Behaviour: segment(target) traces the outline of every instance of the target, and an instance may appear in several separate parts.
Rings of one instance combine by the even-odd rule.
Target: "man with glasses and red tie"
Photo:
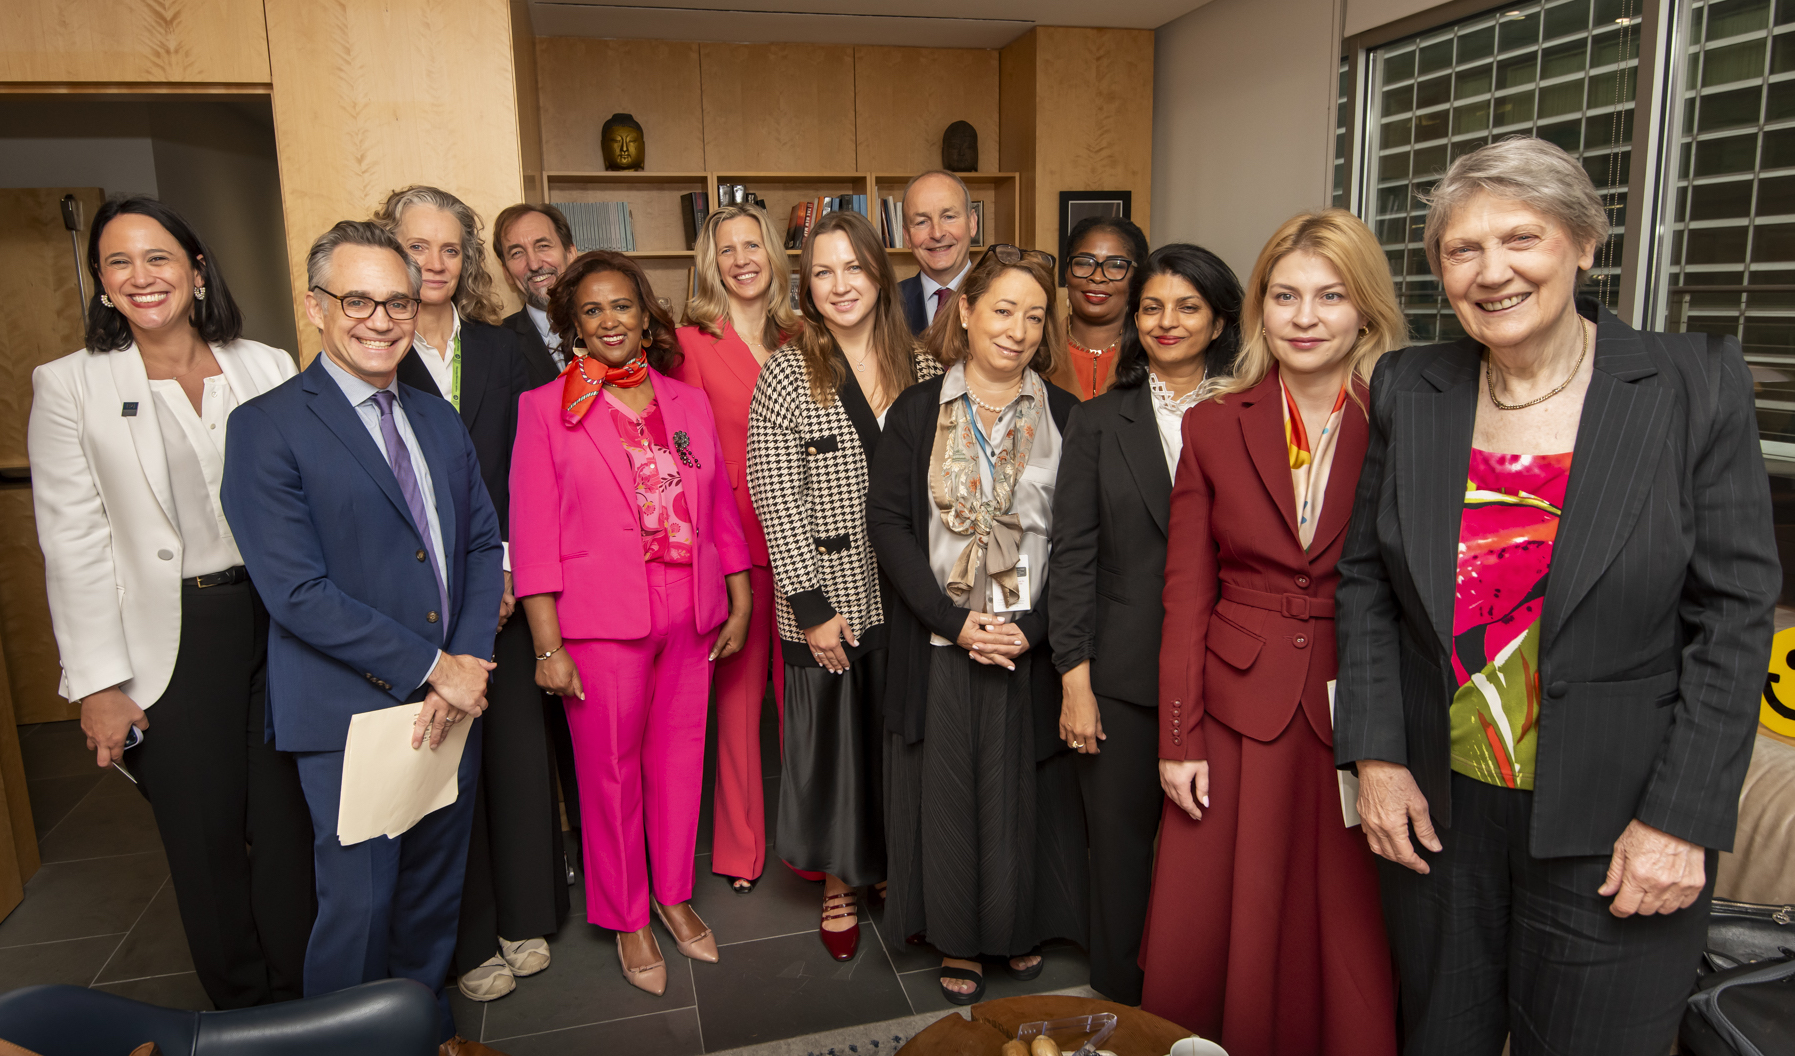
[[[479,1056],[493,1050],[457,1036],[443,986],[454,950],[480,748],[478,723],[467,733],[456,802],[430,813],[402,834],[343,845],[337,833],[346,740],[353,715],[421,702],[412,748],[433,751],[457,722],[475,722],[483,709],[503,581],[499,526],[471,439],[448,402],[396,382],[397,363],[412,346],[420,285],[419,269],[390,234],[372,223],[344,221],[316,240],[307,258],[307,317],[321,330],[323,351],[305,372],[237,409],[227,444],[222,503],[252,576],[262,588],[272,622],[268,651],[267,713],[277,749],[295,754],[313,825],[319,911],[306,952],[304,986],[307,997],[386,977],[416,978],[439,995],[443,1056]]]

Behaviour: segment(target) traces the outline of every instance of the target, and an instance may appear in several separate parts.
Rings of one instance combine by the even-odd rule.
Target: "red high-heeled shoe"
[[[833,958],[844,962],[852,959],[856,953],[860,934],[857,922],[857,892],[851,890],[825,896],[819,930],[823,944]],[[857,926],[839,931],[833,931],[824,926],[829,920],[855,917]]]

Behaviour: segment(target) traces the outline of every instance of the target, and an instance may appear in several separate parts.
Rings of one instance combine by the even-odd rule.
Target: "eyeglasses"
[[[409,320],[417,314],[420,301],[415,297],[398,297],[383,301],[369,297],[351,294],[346,296],[336,294],[320,286],[311,286],[311,290],[328,296],[338,301],[345,316],[353,320],[363,320],[371,318],[377,309],[384,309],[389,318],[396,321]]]
[[[1078,254],[1069,259],[1068,266],[1071,276],[1081,278],[1091,278],[1100,269],[1107,280],[1120,281],[1126,279],[1131,271],[1136,265],[1134,261],[1124,257],[1109,257],[1100,261],[1096,257],[1086,254]]]
[[[978,266],[982,267],[993,261],[1005,266],[1015,265],[1027,259],[1041,262],[1050,270],[1055,267],[1056,260],[1055,256],[1038,250],[1026,249],[1007,243],[991,245],[981,258]]]

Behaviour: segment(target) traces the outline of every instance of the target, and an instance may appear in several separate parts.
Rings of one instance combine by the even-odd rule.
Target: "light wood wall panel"
[[[1150,230],[1153,144],[1154,32],[1148,30],[1040,27],[1035,30],[1035,184],[1037,245],[1056,254],[1059,239],[1058,194],[1064,190],[1128,190],[1132,192],[1132,220],[1144,230]]]
[[[389,191],[414,183],[432,183],[459,195],[487,221],[522,196],[521,159],[508,0],[460,0],[449,10],[430,0],[387,0],[379,5],[351,0],[266,0],[274,115],[290,263],[303,360],[308,363],[319,349],[317,332],[304,317],[305,255],[311,242],[338,220],[366,218]],[[515,294],[503,283],[508,312],[516,307]]]
[[[1036,139],[1037,125],[1035,112],[1037,71],[1036,31],[1030,31],[999,52],[1000,73],[999,102],[1000,116],[999,171],[1019,173],[1020,198],[1017,233],[1019,244],[1029,248],[1040,245],[1035,236],[1037,226]]]
[[[710,170],[824,172],[856,171],[854,47],[846,45],[701,43],[705,165]]]
[[[70,239],[60,220],[59,202],[64,193],[74,193],[82,203],[85,218],[91,219],[105,199],[101,188],[0,189],[0,288],[9,292],[0,302],[0,466],[21,467],[27,464],[26,431],[32,395],[31,375],[36,366],[75,351],[83,343],[82,308]],[[6,653],[9,695],[22,723],[75,717],[79,710],[56,695],[60,672],[58,654],[50,626],[42,556],[38,546],[29,486],[0,484],[0,643]],[[4,764],[4,746],[0,743],[0,770]]]
[[[0,82],[151,82],[268,83],[270,73],[261,0],[8,0],[4,7],[5,30],[0,35]]]
[[[541,100],[541,133],[546,171],[604,171],[600,130],[612,113],[631,113],[644,128],[646,170],[667,172],[702,171],[706,168],[700,72],[700,45],[691,42],[547,37],[536,40],[537,90]]]
[[[914,173],[942,167],[941,148],[943,132],[956,120],[967,120],[978,131],[978,172],[999,171],[999,53],[986,49],[937,49],[859,46],[854,48],[856,169],[875,172]]]
[[[531,193],[540,187],[539,176],[543,169],[541,105],[537,73],[537,46],[527,0],[509,0],[509,10],[517,112],[519,124],[520,160],[525,178],[525,190],[528,200],[534,201],[540,196]]]

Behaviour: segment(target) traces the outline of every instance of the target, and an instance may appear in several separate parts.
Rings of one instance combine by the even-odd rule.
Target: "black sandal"
[[[741,877],[729,877],[730,885],[733,892],[738,895],[745,895],[751,893],[757,883],[756,879]]]
[[[1038,947],[1020,956],[1035,956],[1040,958],[1034,965],[1027,969],[1017,970],[1009,963],[1014,958],[1005,958],[1005,970],[1012,979],[1024,982],[1031,981],[1039,977],[1044,969],[1045,961],[1042,950]]]
[[[981,1000],[985,992],[985,982],[982,973],[973,970],[942,965],[937,972],[937,976],[976,982],[976,987],[971,993],[960,993],[941,984],[942,996],[952,1004],[960,1006],[971,1005]]]

